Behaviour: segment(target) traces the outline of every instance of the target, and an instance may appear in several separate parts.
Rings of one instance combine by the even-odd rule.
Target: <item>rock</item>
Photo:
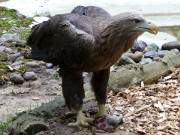
[[[158,51],[157,55],[159,56],[157,57],[163,58],[166,54],[168,51],[164,50],[160,50],[161,51]]]
[[[174,42],[169,42],[162,45],[162,50],[167,50],[176,49],[180,50],[180,41],[172,41]]]
[[[21,53],[21,57],[20,55],[16,60],[17,61],[24,61],[24,55],[23,57]]]
[[[46,63],[46,67],[49,69],[53,68],[53,64],[51,63]]]
[[[21,53],[19,52],[14,54],[13,54],[9,56],[9,59],[11,62],[15,62],[17,58],[21,56]]]
[[[135,63],[131,58],[126,55],[128,54],[123,54],[119,60],[118,59],[117,65],[119,66],[129,64],[135,64]]]
[[[142,58],[142,61],[141,59],[140,64],[148,64],[153,62],[154,61],[150,58]]]
[[[128,56],[133,60],[138,63],[142,58],[143,56],[143,52],[136,51],[135,53],[127,53]]]
[[[9,34],[5,33],[7,34],[3,34],[0,39],[0,45],[2,45],[6,42],[21,42],[20,37],[16,34]]]
[[[26,63],[27,67],[33,68],[37,68],[40,67],[40,63],[36,61],[30,61]]]
[[[107,118],[109,124],[110,122],[110,125],[114,125],[112,126],[116,127],[121,124],[123,123],[123,118],[119,116],[120,117],[116,116],[108,116]]]
[[[14,49],[13,51],[12,49],[5,46],[0,46],[0,53],[3,52],[10,54],[14,53]]]
[[[151,44],[149,45],[145,48],[144,52],[152,51],[156,51],[156,53],[159,49],[159,47],[155,44]]]
[[[17,61],[12,64],[11,65],[12,68],[16,70],[23,66],[24,64],[24,62],[22,61]]]
[[[23,84],[24,82],[24,78],[19,74],[14,73],[14,75],[13,73],[10,77],[10,81],[14,83],[15,84]]]
[[[172,49],[170,50],[176,54],[180,53],[180,51],[177,49]]]
[[[137,51],[143,52],[144,50],[147,46],[146,42],[139,40],[140,41],[136,41],[132,47],[131,50],[133,53]]]
[[[37,79],[37,75],[33,72],[26,72],[23,74],[23,78],[28,81],[29,80],[36,80]]]
[[[7,53],[1,52],[0,55],[0,61],[7,61],[8,60],[8,56]]]
[[[158,56],[158,53],[155,51],[148,51],[144,54],[144,58],[153,58]]]

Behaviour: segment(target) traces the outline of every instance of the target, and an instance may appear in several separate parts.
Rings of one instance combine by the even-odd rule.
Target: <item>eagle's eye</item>
[[[138,19],[134,19],[133,22],[136,23],[140,23],[142,21]]]

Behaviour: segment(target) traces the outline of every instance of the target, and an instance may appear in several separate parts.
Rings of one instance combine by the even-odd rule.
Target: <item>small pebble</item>
[[[49,69],[53,68],[53,64],[51,63],[46,63],[46,67]]]
[[[33,72],[26,72],[23,74],[23,78],[28,81],[29,80],[36,80],[37,79],[37,75]]]
[[[148,51],[144,54],[144,58],[153,58],[158,56],[158,53],[155,51]]]

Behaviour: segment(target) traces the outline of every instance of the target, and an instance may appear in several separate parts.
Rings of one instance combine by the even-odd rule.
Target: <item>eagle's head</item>
[[[116,28],[119,34],[128,35],[132,36],[133,35],[135,36],[136,35],[138,36],[144,33],[144,32],[148,32],[153,34],[157,34],[158,33],[158,29],[156,25],[155,25],[151,22],[147,21],[143,16],[136,13],[124,13],[117,15],[113,17],[112,27],[115,27],[115,30]]]

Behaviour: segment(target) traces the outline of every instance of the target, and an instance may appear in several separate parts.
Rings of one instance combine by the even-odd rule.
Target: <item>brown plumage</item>
[[[68,107],[74,109],[78,111],[77,120],[77,125],[87,125],[86,120],[80,111],[83,103],[84,94],[82,72],[94,72],[91,81],[92,87],[95,93],[96,99],[98,103],[101,114],[105,111],[103,110],[106,100],[106,91],[109,75],[109,69],[121,56],[125,52],[132,46],[137,37],[146,31],[153,33],[157,33],[155,26],[149,23],[141,16],[137,14],[129,13],[124,13],[117,16],[116,18],[112,19],[110,15],[104,9],[103,13],[101,12],[97,12],[93,6],[92,8],[93,10],[88,9],[85,15],[78,11],[74,10],[74,13],[57,15],[42,23],[37,25],[32,28],[32,33],[29,37],[27,42],[32,48],[32,59],[42,60],[52,63],[59,66],[62,74],[62,82],[63,94],[65,98],[66,103]],[[81,121],[78,119],[84,119]]]

